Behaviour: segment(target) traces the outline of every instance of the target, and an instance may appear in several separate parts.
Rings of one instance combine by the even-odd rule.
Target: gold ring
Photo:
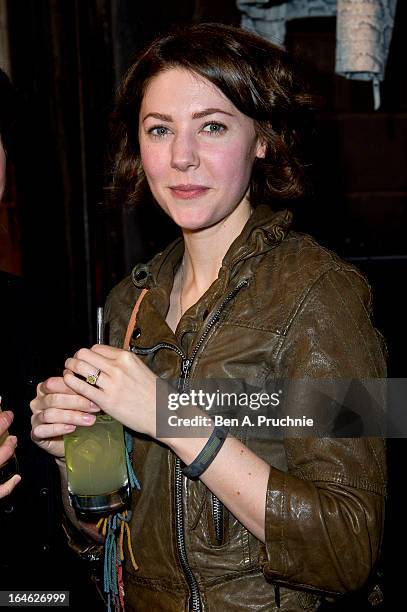
[[[100,375],[101,371],[99,368],[94,374],[89,374],[86,378],[86,382],[91,385],[94,386],[96,386],[98,379]]]

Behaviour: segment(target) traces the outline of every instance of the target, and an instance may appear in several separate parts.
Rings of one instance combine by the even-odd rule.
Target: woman
[[[370,294],[366,282],[355,269],[305,236],[291,231],[289,211],[273,212],[273,204],[302,195],[304,175],[297,153],[297,140],[303,117],[311,103],[285,53],[257,36],[228,26],[200,25],[157,39],[130,69],[124,80],[118,104],[122,138],[117,161],[116,189],[131,202],[137,199],[146,182],[156,201],[181,229],[183,236],[146,265],[135,266],[133,273],[113,290],[106,305],[111,345],[82,349],[67,361],[63,378],[51,378],[41,384],[32,405],[32,439],[56,457],[66,483],[62,435],[81,425],[92,425],[97,409],[105,410],[135,432],[134,467],[143,488],[133,494],[131,532],[139,571],[127,564],[125,605],[136,610],[286,610],[317,609],[323,597],[337,596],[363,588],[376,564],[381,546],[385,482],[384,449],[381,440],[312,438],[244,442],[211,427],[204,437],[156,437],[156,380],[183,378],[185,385],[199,379],[239,379],[258,388],[277,378],[377,377],[386,375],[381,343],[369,319]],[[132,308],[144,289],[149,289],[141,301],[131,342],[133,353],[121,349]],[[310,415],[313,409],[304,395],[300,400]],[[86,384],[84,379],[95,374],[98,386]],[[189,414],[203,414],[189,406]]]

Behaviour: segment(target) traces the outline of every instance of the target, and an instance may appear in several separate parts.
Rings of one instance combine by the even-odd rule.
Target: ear
[[[258,138],[256,146],[256,157],[259,158],[264,158],[266,155],[267,149],[267,145],[264,141],[260,141]]]

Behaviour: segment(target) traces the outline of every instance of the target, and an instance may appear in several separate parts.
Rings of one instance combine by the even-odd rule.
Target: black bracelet
[[[183,474],[190,479],[198,479],[213,461],[221,448],[228,434],[228,428],[220,427],[215,427],[205,445],[192,463],[182,469]]]

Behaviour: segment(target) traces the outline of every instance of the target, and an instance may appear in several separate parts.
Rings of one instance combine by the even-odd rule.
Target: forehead
[[[192,107],[200,108],[210,106],[219,107],[226,110],[238,112],[232,102],[212,83],[208,80],[193,72],[179,68],[172,68],[159,73],[150,80],[145,91],[142,102],[141,110],[155,106],[154,110],[161,110],[163,106],[177,110]]]

